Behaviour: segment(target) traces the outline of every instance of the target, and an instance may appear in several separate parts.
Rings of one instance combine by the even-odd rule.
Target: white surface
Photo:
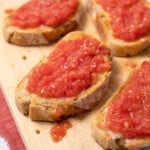
[[[10,150],[8,143],[4,138],[0,136],[0,150]]]

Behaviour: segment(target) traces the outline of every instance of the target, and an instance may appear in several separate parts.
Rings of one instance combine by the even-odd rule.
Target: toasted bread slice
[[[106,12],[96,0],[89,0],[89,11],[91,12],[93,20],[95,24],[97,29],[100,34],[102,40],[105,44],[106,45],[111,49],[113,55],[118,56],[132,56],[137,54],[141,52],[149,46],[150,46],[150,33],[147,34],[147,35],[140,38],[136,40],[129,42],[130,41],[125,41],[121,39],[114,37],[113,34],[111,22],[110,16],[109,16],[108,12]],[[150,7],[150,3],[147,2],[146,4],[149,8]]]
[[[131,138],[127,138],[123,137],[121,133],[116,133],[105,127],[106,117],[107,117],[107,113],[114,99],[118,97],[121,92],[123,91],[126,84],[131,81],[132,73],[131,73],[128,79],[117,91],[107,102],[102,108],[100,112],[96,115],[92,124],[92,135],[94,138],[103,148],[113,150],[149,150],[150,148],[150,137],[143,137]],[[115,127],[115,124],[114,125]]]
[[[80,24],[80,19],[83,12],[82,4],[79,2],[78,8],[75,14],[70,18],[60,25],[56,27],[52,27],[43,25],[41,25],[38,27],[34,28],[30,28],[22,29],[18,27],[11,25],[10,20],[10,16],[6,16],[5,20],[4,18],[3,29],[3,33],[5,40],[9,43],[10,43],[23,46],[27,46],[42,45],[46,45],[58,40],[63,36],[69,32],[75,30]]]
[[[111,68],[110,71],[106,71],[100,74],[99,75],[97,81],[88,88],[84,90],[78,95],[74,97],[51,98],[47,98],[39,97],[38,95],[30,93],[26,88],[28,80],[29,75],[30,73],[17,85],[16,90],[16,102],[17,106],[22,113],[29,116],[32,120],[53,121],[60,120],[68,116],[73,115],[80,113],[84,111],[91,110],[100,100],[103,94],[107,88],[111,74]],[[80,31],[75,31],[77,32],[71,32],[60,41],[73,40],[83,36],[87,36],[91,38],[90,35],[87,35]],[[104,58],[106,61],[111,62],[111,56],[109,55],[105,55]],[[44,58],[40,63],[36,65],[38,65],[46,61],[48,59]]]

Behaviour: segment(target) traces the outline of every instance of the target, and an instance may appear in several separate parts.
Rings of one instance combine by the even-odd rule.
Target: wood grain
[[[148,49],[141,54],[137,56],[131,58],[127,58],[113,57],[113,75],[108,89],[103,98],[95,109],[89,112],[70,118],[69,119],[73,125],[72,129],[69,129],[67,134],[65,138],[61,141],[57,143],[54,143],[51,138],[49,133],[50,129],[53,124],[48,122],[35,122],[31,121],[28,117],[24,116],[20,113],[16,107],[15,103],[14,94],[14,90],[17,84],[29,71],[42,57],[49,54],[53,45],[38,47],[22,47],[9,44],[4,41],[2,31],[0,29],[0,64],[1,68],[0,75],[0,84],[4,92],[8,104],[14,119],[16,123],[23,140],[26,146],[26,149],[31,150],[50,150],[48,149],[55,150],[84,150],[82,149],[89,150],[103,150],[94,140],[91,135],[91,123],[93,118],[97,112],[105,102],[111,95],[120,85],[122,83],[126,80],[128,75],[132,69],[128,64],[132,63],[139,64],[142,60],[146,59],[150,59],[150,49]],[[91,19],[90,12],[89,14],[85,8],[85,12],[83,15],[82,23],[78,30],[83,30],[88,33],[98,38],[99,37],[93,24]],[[25,2],[27,0],[14,0],[8,1],[4,0],[0,0],[0,7],[1,5],[0,14],[0,26],[2,30],[3,17],[5,17],[5,12],[4,14],[5,9],[15,7]],[[40,129],[40,134],[36,134],[36,129]],[[83,0],[84,5],[86,0]]]

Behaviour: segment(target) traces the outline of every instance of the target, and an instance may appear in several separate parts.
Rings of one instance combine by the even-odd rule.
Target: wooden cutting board
[[[94,140],[91,134],[91,123],[95,114],[99,111],[101,107],[105,102],[117,89],[127,78],[129,74],[132,70],[130,64],[134,63],[135,64],[139,64],[142,60],[146,59],[150,59],[150,49],[148,49],[141,54],[135,57],[127,58],[113,57],[113,73],[108,90],[104,95],[99,104],[95,109],[89,112],[73,117],[69,118],[73,126],[72,128],[68,130],[67,134],[63,140],[57,143],[54,143],[51,138],[49,133],[53,123],[45,122],[35,122],[31,121],[28,117],[24,116],[20,113],[16,107],[15,102],[15,98],[14,91],[17,84],[29,71],[42,57],[48,55],[54,45],[35,47],[22,47],[9,44],[4,41],[3,37],[2,30],[0,30],[0,62],[1,69],[0,76],[0,83],[5,95],[8,104],[10,109],[18,128],[27,149],[32,150],[36,149],[37,150],[84,150],[82,149],[89,150],[103,150]],[[99,38],[93,23],[89,12],[88,12],[86,8],[83,14],[82,23],[79,30],[83,30],[88,33],[98,38]],[[4,13],[5,9],[15,7],[25,2],[27,0],[14,0],[8,1],[4,0],[0,0],[0,7],[1,5],[0,14],[0,29],[2,28],[3,19],[5,15]],[[35,132],[36,128],[40,130],[40,135]],[[82,0],[84,7],[85,7],[85,0]]]

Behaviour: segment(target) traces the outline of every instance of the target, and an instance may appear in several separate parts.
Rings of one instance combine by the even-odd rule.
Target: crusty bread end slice
[[[29,74],[17,85],[16,90],[16,102],[17,106],[22,113],[29,116],[32,120],[53,121],[60,120],[65,117],[77,114],[84,111],[91,110],[100,100],[103,94],[107,88],[111,74],[111,70],[100,74],[96,83],[95,82],[92,86],[85,90],[75,97],[67,98],[43,98],[36,95],[28,92],[26,89]],[[71,32],[61,40],[75,39],[78,38],[82,36],[85,36],[83,32],[77,31],[75,32]],[[104,58],[109,61],[111,61],[111,57],[109,56]],[[39,64],[45,61],[45,57],[44,59]]]
[[[128,42],[114,37],[113,35],[112,26],[111,26],[109,14],[95,1],[97,0],[89,0],[89,10],[92,14],[92,17],[97,29],[100,34],[101,38],[105,44],[106,45],[111,49],[113,55],[118,56],[132,56],[137,54],[141,52],[149,46],[150,46],[150,33],[145,36],[140,38],[140,39],[134,41]],[[150,3],[146,3],[148,7],[150,7]]]
[[[83,8],[81,3],[79,2],[78,8],[75,14],[65,22],[57,27],[53,28],[54,27],[44,26],[42,25],[38,27],[34,28],[22,29],[18,27],[12,26],[10,22],[9,16],[8,16],[4,19],[3,26],[3,33],[5,40],[9,43],[10,43],[22,46],[27,46],[42,45],[46,45],[58,40],[63,36],[69,32],[75,30],[80,24],[80,20],[83,12]]]
[[[149,150],[150,148],[150,137],[145,137],[130,139],[126,139],[121,136],[121,134],[112,132],[111,130],[107,129],[103,126],[105,126],[106,117],[109,107],[111,103],[120,93],[124,88],[125,85],[129,82],[132,75],[132,72],[131,74],[126,82],[126,83],[123,84],[111,97],[103,107],[100,112],[96,115],[92,124],[92,135],[94,138],[103,148],[113,150]]]

